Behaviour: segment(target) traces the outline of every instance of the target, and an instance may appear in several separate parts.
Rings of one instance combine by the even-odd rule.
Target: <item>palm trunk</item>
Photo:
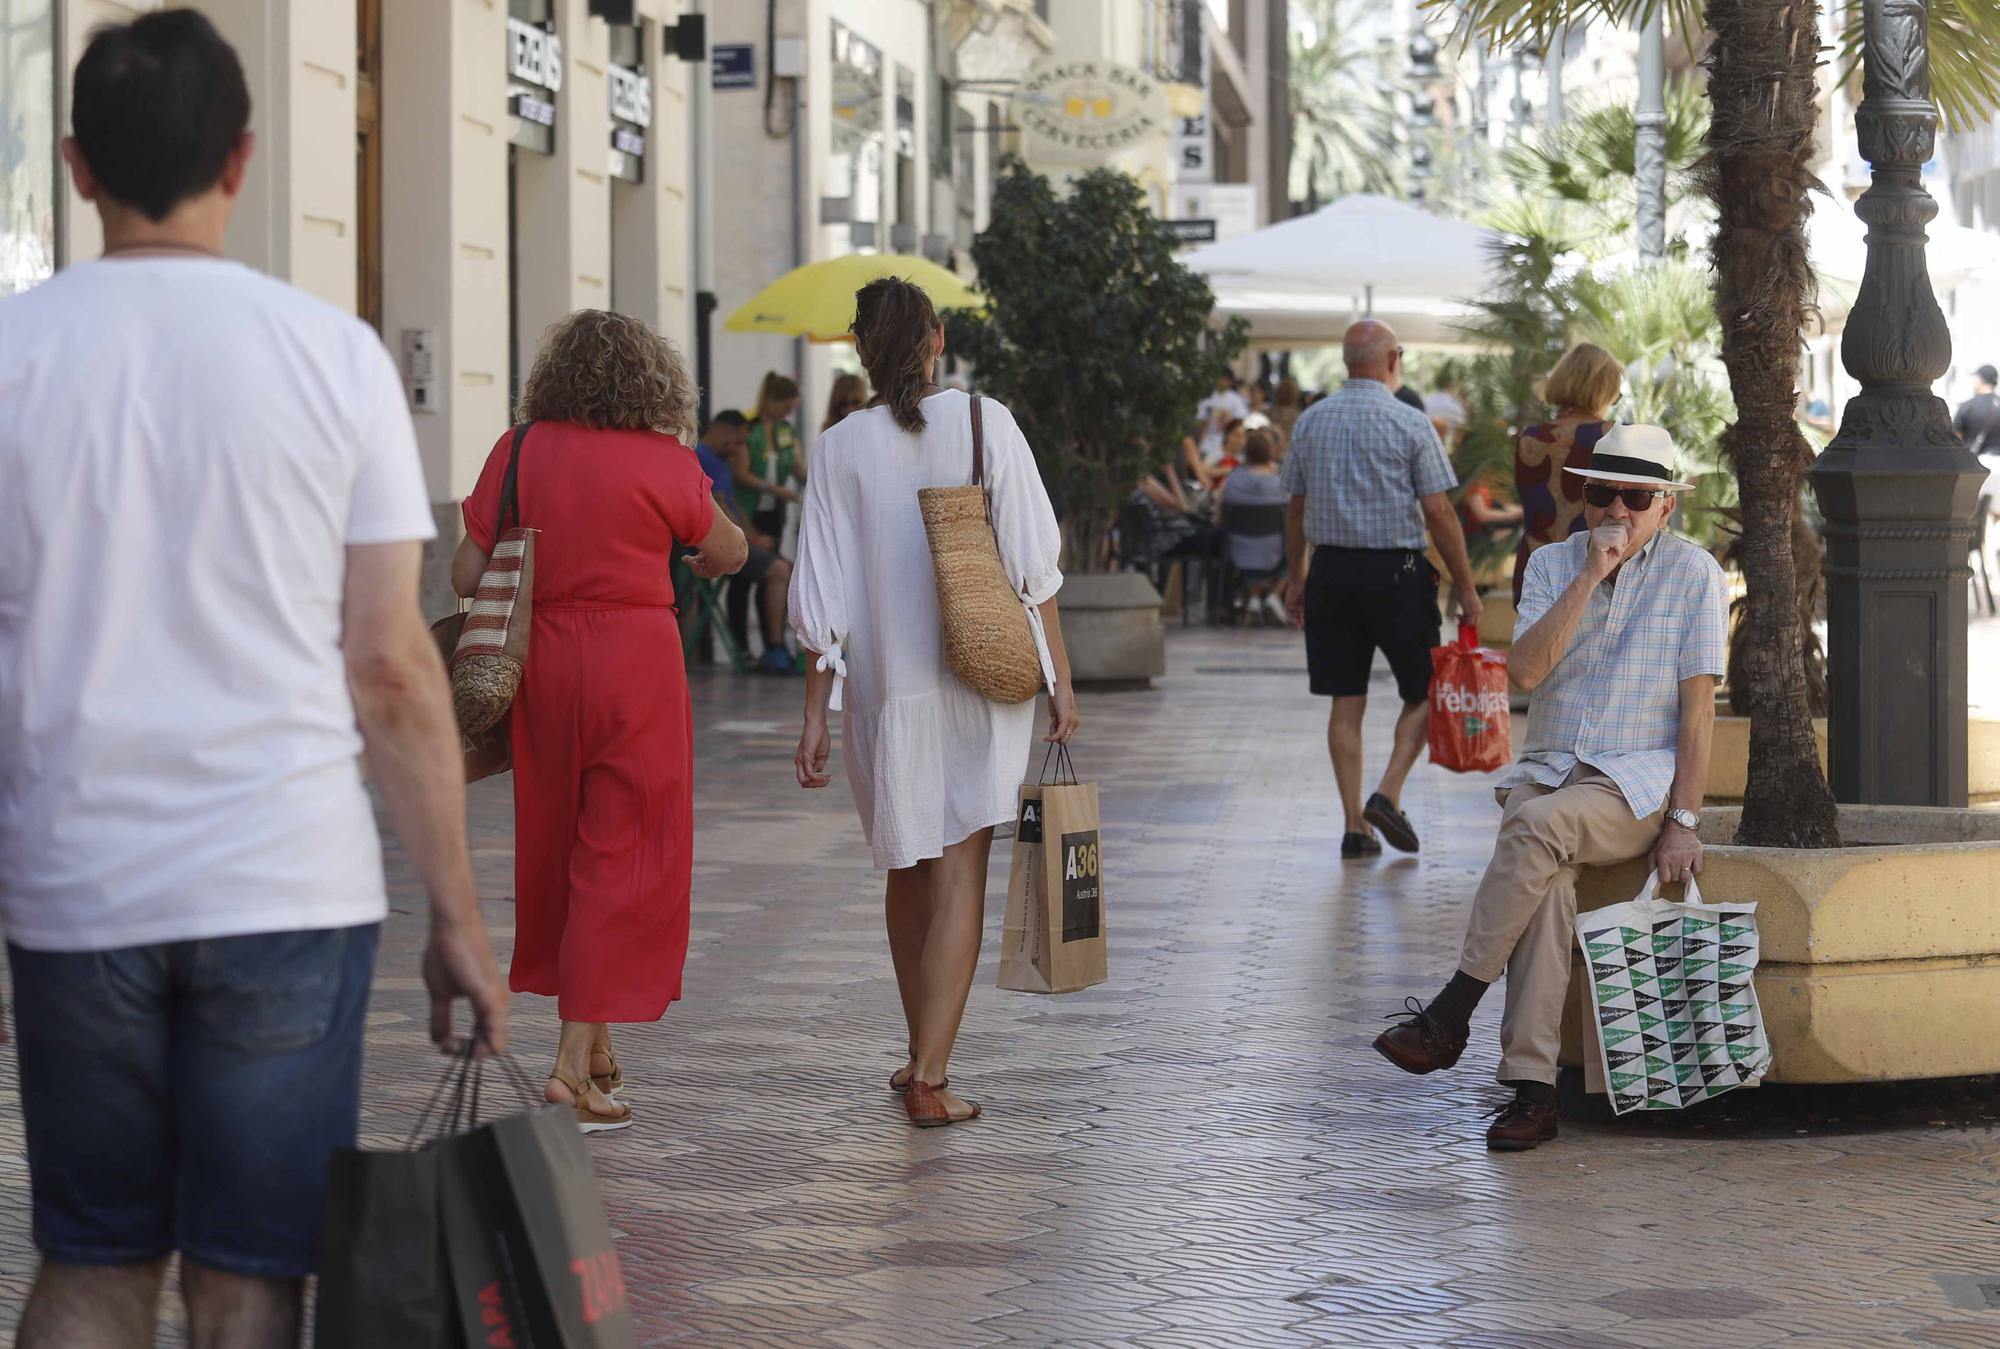
[[[1804,227],[1815,182],[1811,169],[1816,122],[1817,8],[1810,0],[1710,0],[1707,17],[1715,38],[1708,58],[1712,119],[1701,178],[1719,213],[1713,256],[1723,352],[1738,416],[1722,445],[1737,474],[1742,513],[1742,566],[1748,593],[1744,616],[1744,687],[1738,691],[1751,717],[1749,771],[1738,844],[1799,848],[1838,846],[1838,813],[1820,767],[1808,700],[1792,525],[1812,453],[1794,418],[1800,337],[1813,292]]]

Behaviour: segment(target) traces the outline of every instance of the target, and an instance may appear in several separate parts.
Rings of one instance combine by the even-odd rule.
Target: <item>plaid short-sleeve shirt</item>
[[[1289,495],[1306,498],[1304,530],[1308,543],[1350,548],[1423,550],[1427,542],[1419,498],[1453,489],[1458,482],[1428,416],[1396,399],[1383,382],[1352,377],[1298,417],[1284,465],[1283,482]]]
[[[1594,593],[1567,650],[1533,694],[1522,757],[1497,785],[1500,792],[1528,782],[1558,788],[1580,762],[1599,770],[1615,781],[1638,819],[1663,809],[1675,777],[1680,716],[1680,681],[1699,675],[1725,676],[1728,592],[1721,568],[1707,552],[1678,536],[1662,533]],[[1531,554],[1518,612],[1516,640],[1544,615],[1585,566],[1590,534],[1580,532]]]

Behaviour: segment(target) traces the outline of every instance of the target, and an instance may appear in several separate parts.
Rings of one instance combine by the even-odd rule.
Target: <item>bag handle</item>
[[[1038,785],[1080,785],[1066,744],[1052,743],[1045,755]],[[1057,775],[1052,779],[1050,775],[1050,766],[1053,759]]]
[[[521,517],[518,495],[518,470],[522,446],[533,423],[531,419],[518,424],[515,428],[507,467],[503,479],[495,535],[496,544],[500,534],[508,527],[507,521],[511,517],[516,527],[521,525]]]
[[[1480,646],[1477,626],[1462,619],[1458,622],[1457,637],[1457,645],[1464,650],[1475,650]]]
[[[983,422],[980,397],[973,394],[970,398],[970,418],[973,466],[972,473],[972,485],[986,487],[983,448]]]
[[[1645,886],[1636,898],[1635,902],[1659,900],[1662,887],[1657,870],[1649,870]],[[1699,904],[1703,903],[1697,880],[1691,875],[1684,885],[1683,895],[1680,901],[1667,901],[1688,904]]]

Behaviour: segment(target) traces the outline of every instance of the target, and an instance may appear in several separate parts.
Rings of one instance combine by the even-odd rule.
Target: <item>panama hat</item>
[[[1696,485],[1675,480],[1677,450],[1672,437],[1665,429],[1651,425],[1625,424],[1616,426],[1597,442],[1587,468],[1567,467],[1565,471],[1584,478],[1650,484],[1670,490],[1693,491]]]

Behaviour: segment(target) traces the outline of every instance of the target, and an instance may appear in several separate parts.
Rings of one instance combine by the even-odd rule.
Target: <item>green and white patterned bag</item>
[[[1636,900],[1578,914],[1574,924],[1586,961],[1604,1083],[1615,1111],[1679,1109],[1762,1078],[1773,1059],[1752,979],[1760,952],[1754,905],[1701,904],[1697,885],[1689,881],[1684,904],[1660,900],[1656,874]]]

